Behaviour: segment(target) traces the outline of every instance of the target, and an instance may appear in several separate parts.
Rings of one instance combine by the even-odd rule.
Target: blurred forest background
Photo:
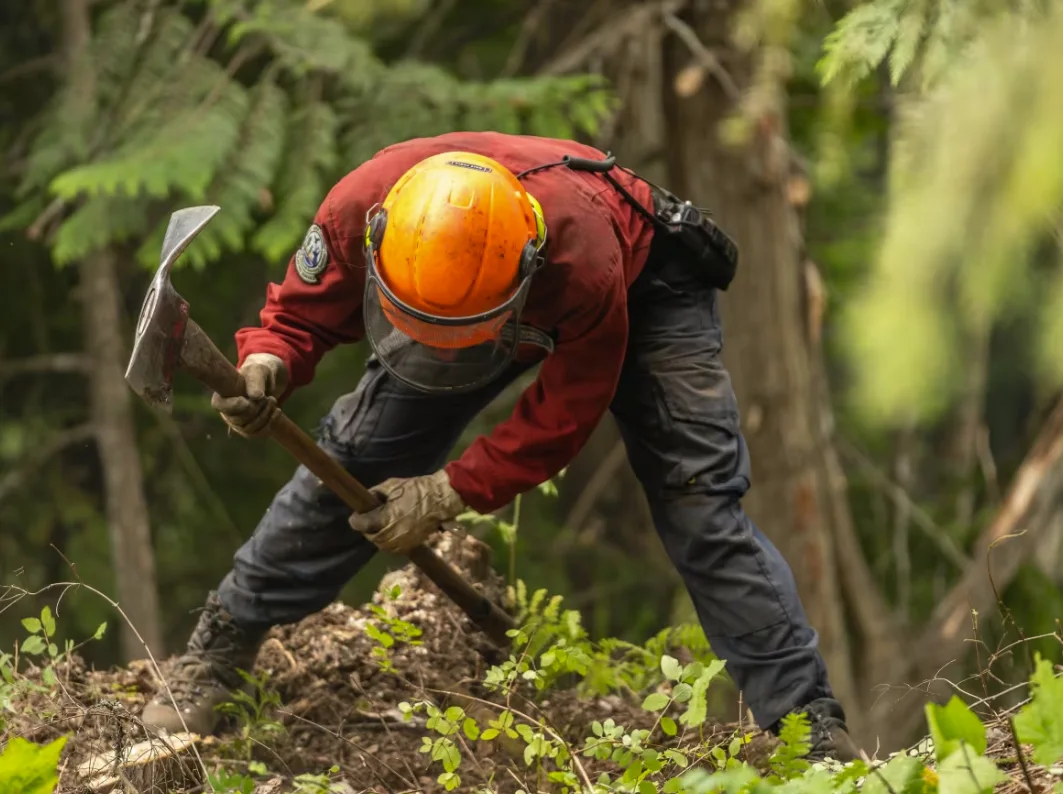
[[[278,280],[330,184],[390,142],[457,129],[490,129],[580,139],[614,152],[622,163],[714,212],[743,252],[739,276],[724,297],[725,359],[732,371],[755,468],[747,509],[789,559],[854,728],[876,721],[886,744],[906,738],[922,719],[917,703],[883,722],[904,692],[877,689],[941,676],[956,681],[993,661],[992,674],[965,686],[977,697],[1027,676],[1033,648],[1059,659],[1059,643],[1049,636],[989,657],[1017,638],[1052,634],[1061,611],[1063,413],[1058,407],[1063,362],[1063,286],[1059,266],[1058,208],[1063,188],[1063,22],[1053,2],[918,0],[194,0],[22,0],[0,8],[0,560],[4,583],[32,590],[54,582],[83,580],[117,599],[156,654],[180,651],[204,599],[295,465],[278,446],[229,436],[198,385],[180,376],[173,416],[150,411],[122,380],[139,310],[170,211],[193,204],[220,203],[222,211],[184,257],[174,280],[197,320],[230,356],[236,329],[256,322],[269,280]],[[609,417],[559,481],[557,498],[535,491],[522,500],[515,552],[516,576],[565,596],[595,634],[639,640],[694,615],[658,540]],[[357,344],[333,351],[285,410],[308,431],[361,375],[366,348]],[[82,639],[116,617],[105,600],[73,589],[58,607],[63,636]],[[85,651],[97,666],[144,655],[132,632],[115,629]],[[379,558],[343,595],[360,603],[397,559]],[[506,415],[517,392],[512,389],[467,430],[466,442]],[[29,602],[0,614],[0,645],[12,645]],[[508,570],[507,538],[481,525],[502,569]]]

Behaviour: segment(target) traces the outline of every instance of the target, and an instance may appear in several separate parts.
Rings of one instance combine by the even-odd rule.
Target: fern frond
[[[123,97],[130,91],[132,81],[146,71],[150,72],[150,60],[168,58],[172,65],[176,49],[167,46],[167,33],[172,32],[175,25],[181,25],[185,36],[191,26],[182,16],[167,8],[149,11],[140,0],[115,4],[105,10],[96,25],[90,45],[91,63],[101,107],[115,108],[121,106]]]
[[[147,229],[147,209],[144,203],[134,198],[111,196],[102,196],[88,200],[59,226],[52,242],[52,257],[57,264],[64,265],[81,258],[90,253],[112,244],[132,239],[144,234]]]
[[[115,138],[114,126],[121,126],[123,97],[134,96],[130,104],[152,102],[147,90],[159,83],[160,69],[152,65],[162,64],[173,70],[176,47],[166,45],[170,39],[187,37],[191,25],[179,14],[167,9],[160,10],[156,25],[156,37],[148,47],[140,30],[143,19],[136,2],[115,4],[102,14],[92,39],[74,70],[84,70],[93,75],[91,83],[94,93],[90,95],[83,94],[85,86],[72,80],[64,84],[41,119],[41,131],[33,142],[19,191],[21,197],[43,188],[67,168],[91,159],[94,151],[106,150]],[[147,58],[140,58],[142,49],[148,53]]]
[[[181,258],[180,263],[198,270],[221,256],[226,250],[239,251],[246,247],[247,236],[255,226],[254,211],[262,204],[264,192],[273,184],[284,148],[287,102],[284,92],[272,80],[264,79],[252,89],[251,107],[245,118],[239,141],[230,158],[219,170],[207,194],[208,201],[222,208],[214,220],[200,232]],[[138,251],[138,259],[149,267],[157,266],[158,252],[167,221],[161,223],[155,233]]]
[[[925,33],[929,0],[911,0],[903,11],[898,24],[895,42],[889,56],[889,66],[892,85],[897,86],[916,58],[920,43]]]
[[[512,133],[527,133],[569,138],[580,132],[593,134],[614,107],[615,99],[604,79],[594,76],[513,79],[488,82],[462,82],[437,67],[415,63],[401,63],[390,68],[378,82],[365,91],[350,91],[337,106],[344,120],[343,149],[352,166],[369,158],[378,150],[399,140],[433,135],[452,130],[495,130]]]
[[[290,120],[281,172],[272,192],[278,197],[276,214],[252,237],[252,248],[271,261],[278,262],[287,260],[305,234],[307,225],[326,194],[339,162],[336,143],[337,119],[331,107],[320,101],[312,100],[297,109]]]
[[[205,90],[202,84],[203,60],[189,50],[194,34],[192,22],[171,7],[159,10],[150,35],[141,48],[129,71],[117,85],[119,90],[110,102],[115,121],[111,129],[111,139],[122,139],[148,124],[165,121],[167,111],[177,98],[190,94],[201,95]]]
[[[51,189],[59,196],[69,199],[85,193],[89,196],[123,194],[163,198],[176,191],[196,201],[202,201],[218,169],[235,147],[248,106],[248,97],[243,87],[232,81],[212,62],[198,59],[190,64],[186,71],[189,84],[203,88],[213,85],[216,90],[204,96],[181,96],[185,91],[163,94],[151,117],[160,117],[166,107],[175,115],[158,125],[138,125],[138,129],[101,160],[65,171],[52,182]]]
[[[817,66],[823,85],[839,79],[849,83],[858,82],[881,64],[899,33],[899,19],[904,7],[904,0],[873,0],[857,7],[845,15],[825,38],[823,46],[824,53]]]
[[[247,39],[258,39],[275,55],[282,67],[299,76],[315,71],[340,75],[374,73],[381,69],[367,42],[351,35],[342,23],[301,3],[293,3],[288,0],[256,0],[249,2],[234,0],[212,0],[212,6],[220,19],[230,22],[229,41],[234,44]]]
[[[34,139],[28,152],[26,165],[16,192],[16,198],[25,198],[45,188],[54,177],[65,169],[89,157],[91,142],[90,134],[94,126],[95,110],[94,98],[81,95],[74,85],[68,83],[61,87],[53,100],[38,121],[40,130]]]

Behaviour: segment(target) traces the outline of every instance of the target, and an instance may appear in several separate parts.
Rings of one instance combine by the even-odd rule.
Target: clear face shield
[[[541,251],[545,242],[545,233],[526,246],[521,257],[519,286],[508,300],[490,311],[463,317],[442,317],[426,313],[406,304],[394,294],[380,276],[377,259],[387,220],[386,211],[381,209],[372,218],[367,227],[365,242],[367,273],[364,301],[364,319],[367,339],[380,362],[395,377],[418,390],[435,393],[461,393],[478,389],[498,377],[510,365],[520,344],[528,341],[541,342],[520,325],[520,317],[530,289],[532,277],[541,264]]]

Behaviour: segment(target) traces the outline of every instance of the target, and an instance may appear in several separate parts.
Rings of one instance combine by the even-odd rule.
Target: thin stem
[[[508,543],[509,559],[509,584],[515,587],[516,577],[516,546],[519,529],[522,499],[522,494],[518,494],[515,499],[514,504],[513,531],[511,539]]]

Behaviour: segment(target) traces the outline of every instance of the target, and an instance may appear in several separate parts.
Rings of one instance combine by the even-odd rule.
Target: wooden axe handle
[[[315,475],[355,512],[363,512],[380,504],[379,500],[298,426],[278,409],[269,427],[269,435]],[[502,648],[511,643],[505,632],[515,627],[512,617],[474,588],[453,568],[429,548],[419,545],[409,552],[410,560],[441,590],[494,642]],[[182,368],[206,386],[225,398],[244,395],[243,376],[194,321],[188,319],[180,363]]]

